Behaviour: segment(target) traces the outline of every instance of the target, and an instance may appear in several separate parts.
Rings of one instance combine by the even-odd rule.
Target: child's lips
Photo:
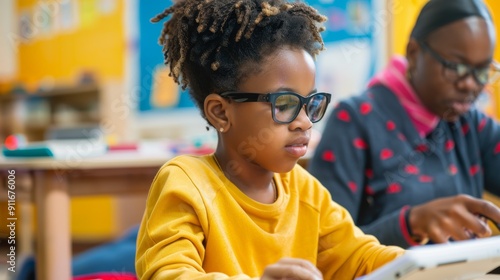
[[[296,138],[291,141],[285,146],[285,150],[290,154],[295,157],[299,158],[303,156],[307,153],[308,144],[310,140],[309,136],[304,134]]]
[[[285,150],[290,154],[296,157],[300,157],[304,156],[307,152],[308,146],[308,140],[306,141],[297,141],[300,143],[296,143],[290,144],[285,146]]]

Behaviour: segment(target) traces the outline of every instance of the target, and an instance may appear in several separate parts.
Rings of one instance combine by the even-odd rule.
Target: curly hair
[[[321,23],[327,19],[313,8],[303,3],[282,0],[179,0],[175,4],[150,20],[155,23],[171,15],[170,19],[165,22],[158,43],[163,46],[165,64],[170,67],[170,75],[184,90],[188,87],[191,96],[201,110],[204,118],[203,105],[206,96],[212,93],[220,93],[231,90],[236,90],[238,85],[247,75],[258,72],[260,63],[277,49],[287,46],[292,48],[303,49],[314,57],[325,47],[319,32],[325,30]]]

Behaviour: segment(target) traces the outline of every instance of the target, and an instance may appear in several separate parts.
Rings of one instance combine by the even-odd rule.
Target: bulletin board
[[[158,43],[159,36],[163,27],[163,22],[153,24],[149,20],[172,5],[172,1],[139,1],[139,32],[140,36],[139,45],[140,54],[139,69],[140,97],[138,106],[139,112],[156,111],[163,111],[167,112],[181,108],[189,108],[195,106],[187,92],[181,90],[179,86],[175,84],[172,78],[168,76],[169,71],[163,63],[162,47]]]
[[[327,50],[318,55],[317,64],[318,71],[317,78],[317,90],[332,92],[335,99],[362,92],[368,80],[374,73],[379,51],[376,47],[374,30],[376,13],[373,13],[373,2],[380,0],[312,0],[307,2],[329,18],[326,24],[326,31],[322,33]],[[187,92],[181,92],[168,75],[168,71],[163,64],[163,57],[157,41],[163,25],[149,23],[151,18],[171,5],[171,1],[140,1],[140,67],[141,96],[139,106],[140,112],[155,111],[168,111],[194,106]]]
[[[376,43],[374,29],[376,25],[375,17],[376,13],[375,0],[338,0],[334,1],[317,0],[308,2],[322,14],[329,18],[325,25],[326,29],[322,34],[326,49],[317,57],[317,86],[318,90],[333,93],[333,102],[362,92],[370,77],[374,74],[379,52]]]

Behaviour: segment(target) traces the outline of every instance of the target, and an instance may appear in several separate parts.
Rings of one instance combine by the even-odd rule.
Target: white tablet
[[[415,247],[410,249],[402,256],[380,268],[368,275],[355,279],[358,280],[432,280],[436,279],[443,280],[465,280],[500,279],[500,236],[493,237],[454,242],[444,244],[428,245]]]

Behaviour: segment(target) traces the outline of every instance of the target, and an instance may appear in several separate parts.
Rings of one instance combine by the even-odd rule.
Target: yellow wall
[[[33,34],[27,42],[20,40],[19,49],[19,81],[26,84],[29,89],[35,89],[40,81],[48,79],[55,82],[72,83],[84,71],[92,71],[99,79],[116,78],[123,78],[125,45],[123,23],[124,9],[124,1],[107,1],[117,5],[107,14],[98,11],[98,4],[105,1],[89,0],[78,0],[70,1],[77,7],[73,17],[76,23],[75,28],[67,30],[57,30],[43,34],[42,20],[36,20],[37,15],[43,14],[43,9],[39,7],[41,2],[49,2],[53,11],[52,19],[55,20],[61,16],[61,4],[70,0],[46,0],[42,1],[32,0],[19,0],[17,6],[19,15],[27,14],[32,15],[31,24]]]
[[[392,28],[392,34],[393,42],[392,46],[393,50],[393,53],[404,55],[406,52],[406,47],[410,33],[418,15],[418,13],[424,4],[427,3],[427,0],[387,0],[392,5],[393,21],[391,24]]]
[[[391,24],[391,28],[392,34],[390,34],[393,43],[388,45],[392,46],[392,53],[404,55],[406,51],[406,46],[411,31],[420,10],[427,1],[428,0],[387,0],[390,3],[394,21]],[[494,102],[491,106],[491,113],[500,119],[500,81],[490,86],[491,97]],[[496,25],[497,38],[500,38],[500,1],[496,0],[485,0],[491,11],[496,22],[495,27]],[[496,61],[500,61],[500,43],[497,43],[497,47],[495,51],[494,57]]]
[[[497,37],[497,45],[494,57],[496,61],[500,61],[500,5],[500,1],[496,0],[486,0],[492,12],[495,22]],[[500,119],[500,81],[497,81],[492,87],[492,91],[491,91],[493,99],[495,103],[493,108],[496,113],[497,118]]]

